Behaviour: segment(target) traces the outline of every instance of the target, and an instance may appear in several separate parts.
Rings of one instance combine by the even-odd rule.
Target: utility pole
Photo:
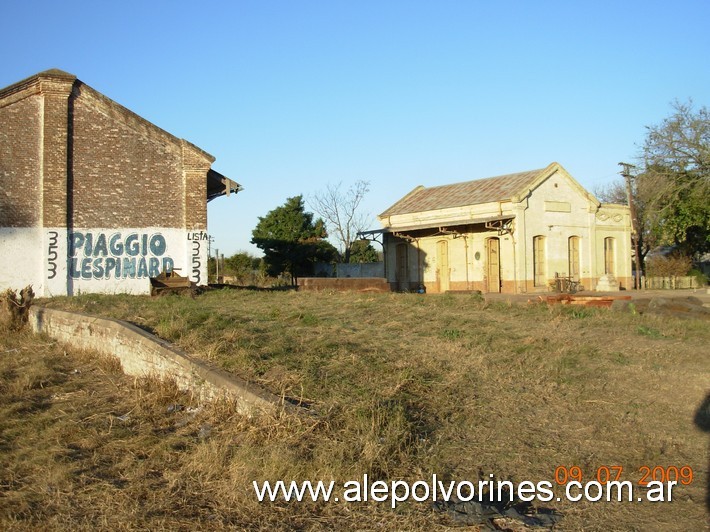
[[[640,257],[638,223],[632,192],[632,186],[631,181],[633,177],[631,173],[631,169],[636,167],[628,163],[620,162],[619,165],[623,168],[620,173],[625,179],[628,205],[630,209],[631,223],[631,233],[635,256],[635,265],[634,288],[637,290],[641,289],[641,274]]]
[[[216,274],[216,282],[219,282],[219,269],[220,271],[219,264],[219,249],[215,248],[215,254]]]

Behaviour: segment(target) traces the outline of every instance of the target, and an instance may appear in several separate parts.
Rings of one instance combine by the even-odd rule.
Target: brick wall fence
[[[309,278],[298,278],[298,291],[346,291],[369,292],[387,292],[391,291],[389,282],[384,278],[367,277],[359,278],[329,278],[313,277]]]

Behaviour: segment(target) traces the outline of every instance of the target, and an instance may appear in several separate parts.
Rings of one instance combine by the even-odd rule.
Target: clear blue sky
[[[362,178],[372,183],[365,207],[372,215],[372,229],[379,226],[374,216],[419,184],[431,186],[539,168],[557,160],[588,190],[616,179],[620,161],[633,161],[644,138],[645,126],[655,124],[671,113],[671,101],[693,99],[697,106],[710,106],[710,4],[707,0],[641,1],[416,1],[266,0],[210,2],[165,1],[77,2],[14,0],[4,2],[0,22],[0,88],[48,68],[60,68],[162,128],[193,143],[217,157],[213,168],[244,185],[244,192],[209,203],[209,232],[226,256],[240,250],[259,251],[248,243],[258,218],[296,194],[312,195],[330,183],[350,184]]]

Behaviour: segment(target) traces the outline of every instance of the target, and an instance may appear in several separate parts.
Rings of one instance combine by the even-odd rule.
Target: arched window
[[[535,236],[533,239],[533,251],[534,261],[533,265],[534,277],[534,286],[546,286],[547,284],[546,264],[545,245],[545,236]]]

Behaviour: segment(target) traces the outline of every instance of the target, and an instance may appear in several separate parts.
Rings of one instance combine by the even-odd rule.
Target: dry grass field
[[[638,484],[644,466],[690,466],[695,474],[692,483],[674,488],[672,502],[553,502],[535,504],[562,512],[559,530],[698,530],[707,526],[708,426],[698,422],[698,413],[710,389],[710,329],[707,322],[618,313],[607,310],[489,303],[470,295],[315,293],[219,290],[196,297],[79,296],[38,302],[48,306],[128,320],[226,370],[307,405],[313,415],[284,414],[250,419],[237,415],[228,403],[200,405],[169,383],[126,377],[115,361],[66,349],[42,335],[0,332],[0,527],[4,529],[326,529],[441,530],[458,525],[445,514],[433,510],[430,503],[407,502],[392,510],[388,503],[257,502],[252,480],[359,480],[366,472],[372,480],[417,479],[488,480],[490,473],[502,480],[554,481],[556,468],[578,466],[588,481],[604,466],[623,466],[622,479]]]

